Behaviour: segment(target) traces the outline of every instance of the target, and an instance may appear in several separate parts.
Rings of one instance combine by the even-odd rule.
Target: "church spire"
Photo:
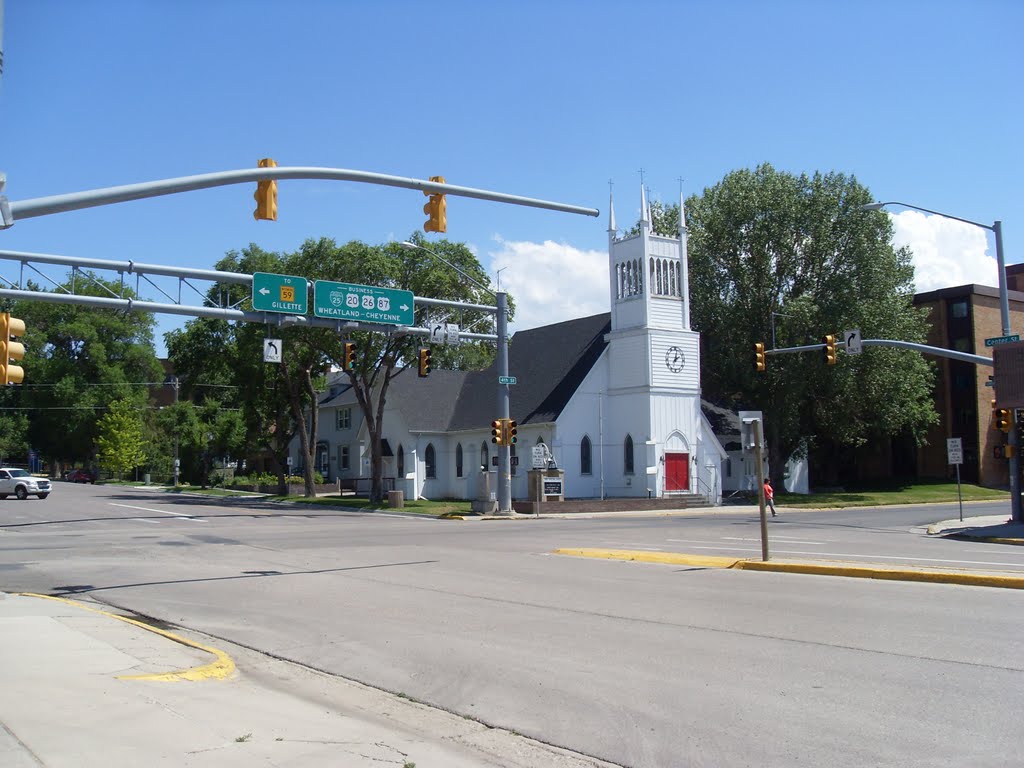
[[[614,203],[612,187],[612,182],[609,180],[609,218],[608,231],[611,237],[614,237],[617,231],[614,209]]]
[[[641,210],[640,214],[641,218],[641,228],[643,230],[645,223],[649,229],[651,222],[650,219],[650,214],[646,196],[645,188],[643,182],[641,184]]]
[[[685,203],[682,188],[682,180],[680,180],[679,207],[680,268],[680,289],[682,301],[682,322],[684,330],[690,330],[690,302],[689,287],[687,230],[685,216]]]

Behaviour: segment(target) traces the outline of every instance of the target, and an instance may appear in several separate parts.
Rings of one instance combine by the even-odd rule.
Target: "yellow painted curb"
[[[736,558],[715,556],[690,555],[678,553],[580,548],[565,548],[554,550],[555,554],[595,558],[645,562],[715,568],[732,568],[740,561]]]
[[[841,564],[752,560],[727,557],[705,556],[675,553],[587,548],[562,548],[554,550],[554,554],[617,560],[693,566],[698,567],[820,575],[950,584],[1018,589],[1024,589],[1024,576],[1011,576],[927,570],[917,570]]]
[[[61,602],[122,621],[162,636],[180,644],[195,648],[216,656],[216,661],[199,667],[165,673],[118,676],[118,679],[174,682],[181,681],[197,681],[213,679],[223,679],[231,675],[235,669],[234,661],[225,653],[218,649],[200,644],[180,636],[133,619],[95,608],[76,601],[54,596],[32,593],[17,593],[23,596],[40,598]]]

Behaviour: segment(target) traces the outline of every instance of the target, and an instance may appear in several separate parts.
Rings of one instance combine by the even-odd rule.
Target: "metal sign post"
[[[963,522],[963,513],[961,487],[960,474],[959,470],[962,463],[962,438],[950,438],[946,440],[947,446],[948,464],[955,464],[956,470],[960,521]]]

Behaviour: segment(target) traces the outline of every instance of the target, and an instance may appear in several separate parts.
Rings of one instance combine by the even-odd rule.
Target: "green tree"
[[[783,347],[817,344],[826,333],[841,335],[843,329],[860,328],[863,337],[923,342],[927,331],[926,313],[913,308],[913,268],[909,249],[893,247],[891,225],[886,215],[859,209],[873,197],[855,178],[837,173],[795,176],[764,164],[755,169],[731,172],[719,183],[686,201],[693,327],[701,332],[702,386],[705,392],[731,406],[763,410],[772,478],[779,484],[787,458],[803,456],[810,447],[833,443],[848,451],[884,438],[907,435],[923,443],[927,427],[938,420],[933,405],[934,366],[917,353],[893,348],[867,347],[859,357],[840,353],[838,366],[825,366],[819,352],[768,356],[766,374],[754,372],[752,343],[760,341]],[[653,206],[654,230],[670,235],[678,231],[679,206]]]
[[[13,302],[12,312],[26,321],[25,383],[20,388],[20,412],[30,416],[29,441],[53,465],[81,461],[93,456],[97,420],[111,402],[127,398],[141,408],[146,404],[150,385],[163,381],[163,373],[153,346],[154,317],[148,312],[99,309],[77,305],[25,299]],[[104,280],[87,271],[78,271],[53,292],[108,298],[112,295],[133,296],[120,283]],[[31,282],[27,289],[43,292]]]
[[[116,473],[119,478],[129,471],[138,467],[146,461],[146,441],[144,435],[143,420],[137,404],[128,398],[111,403],[108,410],[100,419],[98,425],[99,435],[97,439],[100,466]]]
[[[318,240],[308,240],[287,262],[292,272],[313,279],[329,280],[409,290],[417,296],[480,304],[493,304],[492,296],[423,250],[402,248],[397,242],[375,247],[354,240],[340,247],[331,239]],[[371,476],[370,499],[378,503],[383,498],[383,465],[382,448],[383,416],[390,383],[404,366],[415,365],[417,349],[426,342],[422,337],[392,334],[389,327],[383,326],[380,332],[362,331],[349,333],[344,340],[336,334],[321,334],[318,342],[313,332],[304,337],[311,350],[315,348],[334,368],[343,368],[342,342],[349,339],[357,345],[358,353],[354,371],[346,371],[364,419],[369,439]],[[485,286],[489,278],[472,252],[463,244],[441,241],[431,243],[428,248]],[[434,359],[437,365],[454,368],[490,361],[480,344],[469,344],[450,350],[439,350]],[[468,328],[487,322],[488,314],[477,310],[466,310],[457,317],[460,327]],[[416,323],[422,327],[428,324],[428,307],[417,306]],[[418,234],[411,237],[414,243],[423,244]]]

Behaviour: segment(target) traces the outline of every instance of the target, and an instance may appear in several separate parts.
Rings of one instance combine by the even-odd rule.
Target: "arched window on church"
[[[677,280],[677,273],[672,264],[668,265],[669,269],[670,295],[675,296],[679,295]]]
[[[404,449],[402,445],[399,443],[396,456],[396,473],[398,479],[404,479],[405,475]]]
[[[682,284],[681,275],[681,265],[677,262],[674,268],[676,279],[676,283],[678,287],[677,295],[681,297],[683,296]]]
[[[482,471],[489,471],[489,450],[486,441],[481,443],[480,456],[480,464]]]
[[[434,447],[432,443],[427,445],[424,453],[425,467],[425,476],[429,479],[435,479],[437,475],[436,460],[436,456]]]
[[[643,275],[644,271],[643,269],[642,260],[638,260],[635,262],[636,274],[636,292],[638,295],[643,293]]]
[[[456,447],[455,461],[456,463],[456,478],[462,478],[464,474],[463,459],[463,449],[461,443],[458,443]]]
[[[581,441],[580,448],[580,471],[582,475],[588,475],[592,474],[592,445],[589,437],[584,435]]]
[[[624,443],[624,473],[630,475],[634,474],[634,445],[631,435],[627,434]]]

